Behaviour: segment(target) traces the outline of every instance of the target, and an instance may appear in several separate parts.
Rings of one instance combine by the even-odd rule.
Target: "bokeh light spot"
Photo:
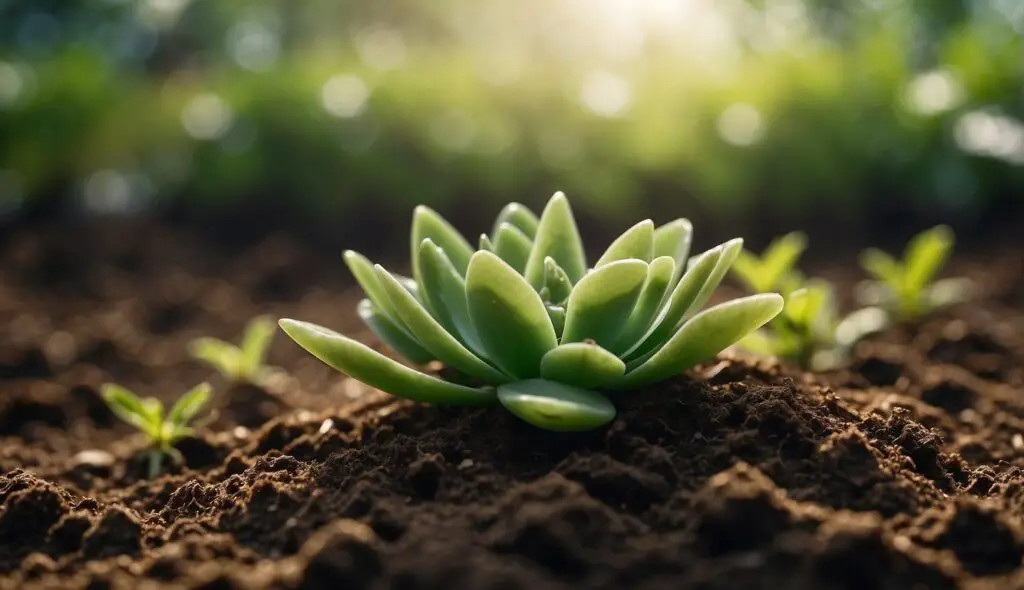
[[[580,99],[583,105],[593,113],[603,117],[618,117],[624,115],[629,108],[632,101],[632,89],[628,81],[617,75],[604,71],[599,71],[588,75],[581,86]]]
[[[222,138],[230,127],[234,116],[229,106],[218,96],[212,93],[203,93],[196,96],[187,104],[182,113],[181,120],[184,129],[191,137],[201,140],[212,140]]]
[[[331,78],[323,85],[321,93],[321,101],[324,108],[331,115],[342,118],[356,117],[365,111],[370,94],[370,90],[359,77],[352,75],[338,75]]]
[[[725,109],[720,115],[717,121],[717,126],[719,134],[724,141],[733,145],[743,147],[752,145],[762,140],[765,132],[763,118],[760,112],[753,106],[745,103],[736,103]]]

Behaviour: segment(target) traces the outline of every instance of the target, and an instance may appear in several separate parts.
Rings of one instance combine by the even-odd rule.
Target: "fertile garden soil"
[[[311,319],[374,342],[353,316],[356,291],[335,252],[311,254],[278,237],[241,251],[166,231],[141,228],[27,231],[3,237],[0,276],[0,588],[136,588],[553,589],[757,588],[862,589],[1024,588],[1024,280],[1019,250],[959,259],[953,269],[979,279],[984,300],[928,319],[917,326],[891,330],[857,348],[850,370],[810,375],[786,365],[727,354],[657,387],[620,396],[618,417],[609,427],[585,435],[536,431],[499,409],[433,408],[396,400],[332,372],[281,336],[271,349],[270,364],[285,368],[263,388],[229,388],[186,355],[186,342],[200,334],[234,338],[249,317],[262,313]],[[153,481],[144,480],[141,440],[107,411],[96,390],[111,379],[144,394],[170,399],[204,379],[212,379],[220,395],[200,437],[178,445],[188,463]]]

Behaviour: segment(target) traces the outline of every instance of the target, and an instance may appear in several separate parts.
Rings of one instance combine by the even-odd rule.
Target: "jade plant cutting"
[[[111,383],[103,385],[102,396],[110,409],[117,417],[141,431],[147,438],[149,448],[147,452],[149,477],[153,478],[160,472],[164,458],[168,457],[179,463],[183,461],[181,454],[174,446],[179,440],[194,435],[194,430],[188,425],[207,404],[211,394],[211,387],[205,383],[200,384],[180,397],[169,412],[165,412],[164,403],[153,397],[141,398],[129,390],[119,385]]]
[[[865,250],[861,256],[861,266],[875,278],[862,284],[859,289],[858,297],[863,304],[879,306],[900,321],[912,321],[941,307],[970,299],[975,285],[969,279],[959,278],[935,280],[953,249],[955,237],[950,227],[940,225],[917,234],[906,246],[902,260],[898,260],[883,251],[873,248]]]
[[[317,324],[282,318],[282,329],[303,348],[329,365],[369,385],[399,397],[431,403],[484,405],[498,403],[526,422],[545,429],[570,431],[596,428],[615,418],[614,396],[663,381],[725,349],[778,314],[784,303],[778,294],[757,294],[701,310],[741,251],[742,239],[734,239],[690,259],[691,224],[683,218],[658,227],[648,219],[623,232],[590,267],[570,205],[563,193],[554,194],[539,218],[525,207],[514,203],[502,209],[490,235],[481,236],[477,250],[437,213],[422,205],[416,209],[412,226],[411,278],[395,275],[354,252],[345,252],[346,262],[367,295],[356,311],[379,339],[416,366],[438,360],[459,376],[445,380],[408,367],[358,342]]]
[[[189,345],[189,353],[195,358],[215,368],[231,383],[247,383],[259,385],[267,372],[263,363],[275,332],[274,321],[268,316],[259,316],[249,321],[242,336],[240,346],[211,337],[204,337],[193,340]]]

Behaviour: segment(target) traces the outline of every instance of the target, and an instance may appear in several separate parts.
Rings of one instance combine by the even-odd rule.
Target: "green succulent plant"
[[[774,356],[795,362],[805,369],[820,370],[833,368],[845,362],[852,347],[870,333],[878,331],[885,327],[887,316],[879,308],[866,308],[858,310],[844,317],[840,316],[832,284],[820,279],[810,279],[797,289],[787,294],[783,311],[763,328],[745,337],[739,345],[756,354]]]
[[[805,279],[795,266],[807,247],[807,236],[801,232],[791,232],[772,241],[760,256],[745,249],[741,252],[732,268],[732,274],[748,287],[753,293],[763,293],[777,291],[785,294],[798,290]]]
[[[250,383],[259,386],[267,372],[264,363],[267,351],[275,333],[275,323],[270,317],[260,316],[248,321],[239,346],[216,338],[203,337],[193,340],[189,345],[189,351],[192,357],[214,367],[231,383]]]
[[[875,279],[864,283],[858,288],[858,298],[863,304],[881,307],[900,321],[912,321],[939,308],[969,299],[974,291],[973,281],[963,278],[954,278],[935,281],[936,277],[949,258],[955,243],[955,235],[949,227],[940,225],[917,234],[907,245],[901,262],[877,248],[866,249],[861,255],[860,261],[862,266]]]
[[[637,389],[668,378],[720,352],[779,313],[784,303],[778,294],[759,294],[701,310],[743,248],[741,239],[732,240],[689,259],[692,225],[682,218],[657,228],[649,219],[636,224],[616,239],[590,269],[568,199],[556,192],[539,218],[522,205],[512,204],[502,210],[491,233],[482,237],[478,251],[437,213],[424,206],[416,208],[412,228],[412,278],[396,276],[354,252],[345,252],[346,262],[368,297],[358,304],[358,314],[380,339],[415,365],[437,360],[466,378],[449,381],[417,371],[327,328],[298,320],[282,319],[279,324],[292,339],[323,362],[369,385],[399,397],[430,403],[485,405],[499,403],[524,421],[545,429],[570,431],[593,429],[614,419],[615,409],[609,397],[616,391]]]
[[[835,367],[845,361],[853,346],[867,335],[884,327],[887,316],[876,307],[859,310],[844,317],[840,316],[833,287],[829,282],[816,278],[808,279],[796,268],[796,264],[807,247],[807,238],[802,232],[792,232],[774,240],[760,256],[746,250],[741,253],[732,269],[734,275],[754,293],[780,291],[786,300],[783,311],[762,328],[742,338],[740,346],[756,354],[778,357],[792,361],[807,369],[821,370]]]
[[[180,463],[184,460],[181,454],[174,446],[179,440],[195,435],[194,430],[188,425],[206,405],[211,395],[211,387],[206,383],[202,383],[180,397],[169,412],[165,413],[164,403],[153,397],[141,398],[129,390],[117,384],[109,383],[102,387],[102,396],[109,408],[117,417],[141,431],[148,439],[148,474],[151,479],[160,473],[164,457],[168,457]]]

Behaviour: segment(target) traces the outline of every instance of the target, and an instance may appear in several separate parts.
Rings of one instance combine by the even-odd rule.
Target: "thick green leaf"
[[[615,416],[615,409],[609,400],[598,393],[542,379],[532,379],[498,386],[498,398],[504,407],[521,419],[540,428],[556,431],[582,431],[594,429],[610,422]]]
[[[406,367],[382,355],[360,343],[321,326],[291,319],[282,319],[279,323],[284,331],[299,345],[326,364],[370,386],[402,398],[429,403],[442,404],[482,405],[493,403],[496,399],[493,388],[473,388],[447,382]]]
[[[524,273],[533,244],[529,237],[515,226],[508,223],[502,223],[495,234],[492,251],[504,260],[518,272]]]
[[[152,423],[149,413],[142,400],[133,392],[117,384],[110,383],[102,385],[101,394],[108,407],[119,419],[150,435],[154,428],[159,429],[159,425]]]
[[[242,365],[247,372],[252,373],[257,370],[263,365],[265,357],[277,328],[276,323],[268,316],[260,316],[250,321],[247,326],[241,343]],[[257,375],[250,374],[246,376],[251,378]]]
[[[211,396],[212,390],[208,383],[201,383],[179,398],[168,414],[167,421],[175,428],[188,424],[204,407],[208,402]]]
[[[343,255],[344,260],[364,292],[365,296],[373,303],[377,312],[386,316],[397,329],[408,333],[400,318],[380,284],[371,262],[365,257],[358,253],[348,249]]]
[[[676,269],[672,284],[676,282],[685,270],[691,247],[692,239],[692,224],[688,219],[680,218],[659,227],[654,232],[654,244],[652,256],[655,258],[665,256],[671,256],[676,261]]]
[[[545,306],[558,339],[559,340],[564,329],[566,316],[565,310],[564,306],[547,304]]]
[[[777,294],[759,294],[726,302],[698,314],[683,325],[664,346],[654,352],[649,357],[629,364],[627,374],[615,383],[615,389],[627,389],[641,387],[666,379],[702,361],[707,360],[774,318],[783,309],[784,299]]]
[[[491,384],[497,384],[511,381],[508,377],[492,367],[468,350],[435,319],[431,316],[427,310],[404,289],[399,282],[378,264],[375,268],[379,280],[406,325],[420,344],[436,358],[445,364],[465,374]]]
[[[188,353],[194,358],[210,365],[219,371],[227,380],[234,381],[239,379],[243,364],[243,355],[241,350],[233,344],[211,337],[201,337],[190,342],[188,346]]]
[[[830,285],[821,280],[809,281],[806,286],[791,293],[786,299],[786,303],[783,312],[784,317],[791,323],[799,327],[812,327],[823,318],[823,314],[832,315],[830,308],[832,296]]]
[[[700,311],[716,290],[739,255],[743,248],[743,240],[738,237],[721,245],[722,251],[721,255],[716,263],[715,267],[702,286],[696,298],[684,316],[684,320]]]
[[[420,246],[425,239],[430,239],[445,252],[460,275],[464,276],[470,258],[474,251],[472,247],[466,239],[438,213],[428,207],[421,205],[414,210],[411,239],[413,275],[418,284],[422,285],[420,277],[420,262],[419,258]]]
[[[579,342],[560,345],[548,352],[541,361],[541,376],[545,379],[585,389],[601,388],[625,373],[626,367],[624,362],[612,353],[596,344]]]
[[[608,248],[595,265],[596,270],[612,262],[629,259],[638,259],[649,263],[652,258],[654,242],[654,222],[648,219],[638,223],[618,237]]]
[[[537,232],[539,221],[535,214],[522,204],[513,202],[505,206],[499,214],[496,220],[492,231],[492,235],[497,235],[502,224],[506,223],[510,224],[518,229],[532,241]]]
[[[539,290],[543,286],[544,274],[544,261],[546,257],[552,257],[566,273],[573,285],[581,279],[588,269],[581,239],[569,202],[563,193],[557,192],[549,201],[541,216],[528,263],[524,274],[530,285]]]
[[[927,285],[933,281],[947,260],[952,250],[955,240],[953,232],[949,227],[941,225],[916,235],[908,244],[904,257],[905,278],[904,276],[905,289],[913,293],[918,293]]]
[[[486,234],[481,234],[479,240],[478,249],[493,252],[495,252],[495,247],[489,236]]]
[[[623,356],[628,359],[642,356],[664,343],[675,331],[677,325],[691,307],[701,289],[713,271],[722,255],[721,245],[698,256],[677,284],[643,337],[626,351]]]
[[[901,264],[888,254],[876,248],[868,248],[861,253],[860,258],[861,266],[878,280],[888,285],[895,291],[902,291],[904,269]]]
[[[520,274],[494,254],[480,250],[471,259],[466,278],[467,298],[471,319],[489,359],[503,371],[519,379],[539,376],[540,361],[544,354],[557,345],[556,334],[544,304],[537,293]]]
[[[573,287],[572,283],[566,273],[557,263],[553,258],[547,257],[544,262],[545,268],[545,272],[542,290],[546,293],[545,301],[560,305],[564,303],[568,298],[572,291]]]
[[[484,351],[471,320],[466,297],[465,280],[454,267],[443,250],[428,239],[421,244],[421,277],[424,286],[423,297],[428,304],[427,308],[434,311],[434,317],[466,346],[480,356]]]
[[[560,342],[565,343],[591,340],[603,347],[609,347],[616,342],[630,318],[646,278],[648,265],[641,260],[629,259],[612,262],[587,274],[575,286],[570,294],[566,308],[566,321]]]
[[[617,353],[623,353],[635,345],[651,326],[668,294],[675,275],[676,262],[671,256],[661,256],[653,260],[648,269],[648,273],[636,304],[623,331],[612,350]]]
[[[387,315],[382,313],[369,299],[362,299],[357,306],[357,314],[376,336],[385,344],[410,362],[419,365],[423,365],[435,360],[433,355],[429,352],[410,334],[403,328],[399,328]]]

